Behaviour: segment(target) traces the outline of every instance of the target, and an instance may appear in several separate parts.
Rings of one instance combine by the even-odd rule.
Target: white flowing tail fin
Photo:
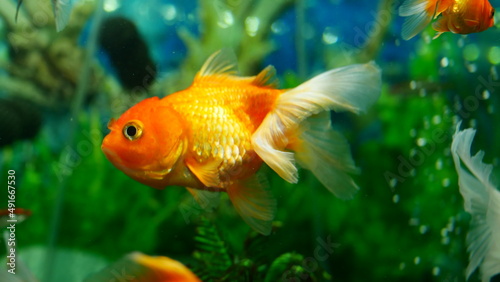
[[[348,66],[332,70],[319,75],[293,89],[286,92],[277,98],[273,109],[266,117],[252,137],[252,144],[255,151],[272,169],[288,182],[296,183],[298,179],[297,169],[295,165],[295,157],[299,161],[300,165],[313,171],[316,176],[328,189],[341,198],[350,198],[358,189],[346,172],[356,172],[347,141],[330,127],[329,115],[319,115],[307,120],[311,116],[330,110],[340,111],[363,112],[379,98],[381,85],[381,73],[379,68],[373,63]],[[290,149],[296,152],[284,151]]]
[[[482,281],[487,282],[496,274],[500,273],[500,193],[493,185],[490,178],[493,167],[492,165],[486,165],[482,161],[485,152],[479,151],[476,155],[471,156],[471,145],[476,130],[470,129],[459,131],[460,123],[453,138],[451,150],[459,178],[459,188],[464,200],[464,208],[472,217],[470,226],[470,230],[467,236],[468,250],[470,254],[466,275],[468,279],[477,267],[481,266]]]

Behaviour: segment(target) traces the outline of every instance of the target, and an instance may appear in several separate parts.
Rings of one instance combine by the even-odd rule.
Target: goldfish
[[[56,31],[59,32],[63,30],[65,28],[69,21],[70,16],[72,9],[72,0],[51,0],[52,4],[53,10],[56,26]],[[18,16],[21,5],[23,1],[24,0],[18,0],[17,8],[16,9],[15,20],[17,21]]]
[[[407,18],[403,25],[402,35],[403,39],[408,40],[412,38],[422,31],[432,20],[438,18],[432,25],[433,29],[438,32],[434,38],[438,37],[445,32],[451,32],[459,34],[467,34],[484,31],[493,26],[494,22],[495,9],[491,5],[488,0],[406,0],[399,9],[399,15]]]
[[[85,281],[99,282],[100,281],[115,281],[119,276],[124,281],[147,282],[200,282],[201,280],[190,270],[180,262],[170,258],[162,256],[152,257],[139,252],[134,252],[125,256],[110,266],[88,277]]]
[[[484,152],[480,151],[471,157],[471,145],[476,131],[470,128],[459,132],[460,122],[453,137],[451,148],[452,155],[459,179],[459,189],[464,201],[464,208],[471,216],[470,229],[466,237],[469,255],[469,264],[466,270],[466,279],[468,280],[472,273],[480,266],[482,281],[487,282],[500,275],[500,191],[494,185],[492,181],[492,176],[493,166],[483,163]]]
[[[104,139],[101,147],[108,160],[116,167],[135,180],[154,188],[161,189],[173,185],[186,187],[202,207],[210,206],[215,192],[226,192],[238,213],[256,232],[269,235],[276,210],[276,203],[259,169],[264,163],[289,183],[298,183],[298,165],[311,171],[325,187],[338,197],[345,199],[352,198],[358,188],[348,173],[358,172],[351,155],[349,144],[343,136],[332,128],[329,110],[362,113],[379,98],[381,86],[381,71],[375,63],[357,64],[328,71],[317,76],[292,89],[278,89],[274,66],[268,66],[254,77],[238,77],[236,70],[236,57],[230,51],[223,49],[209,57],[195,77],[191,87],[161,98],[155,97],[148,98],[131,107],[116,120],[112,119],[108,125],[110,132]]]
[[[7,226],[11,223],[19,223],[23,221],[28,217],[31,216],[31,211],[26,209],[20,208],[11,208],[9,209],[0,209],[0,228],[3,228]]]

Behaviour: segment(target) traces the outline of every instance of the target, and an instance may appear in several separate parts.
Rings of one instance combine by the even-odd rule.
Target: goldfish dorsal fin
[[[228,187],[227,193],[236,210],[246,223],[252,227],[256,231],[264,235],[269,235],[271,231],[272,221],[274,219],[276,211],[276,201],[269,190],[269,186],[264,176],[257,174],[244,181],[238,182]]]
[[[207,210],[211,210],[215,208],[219,205],[220,201],[220,193],[205,190],[201,190],[192,188],[185,187],[192,195],[194,199],[199,205],[202,209]]]
[[[276,71],[274,67],[270,65],[264,69],[253,79],[252,84],[258,86],[277,87],[278,85],[278,81],[276,75]]]
[[[193,158],[186,160],[186,164],[191,172],[207,187],[211,187],[218,188],[220,184],[220,180],[219,175],[218,168],[221,163],[221,160],[214,159],[213,161],[202,162],[200,163]]]
[[[221,75],[233,75],[237,74],[237,60],[234,52],[229,49],[222,49],[212,54],[212,55],[207,59],[198,73],[196,78],[201,78],[206,76]]]

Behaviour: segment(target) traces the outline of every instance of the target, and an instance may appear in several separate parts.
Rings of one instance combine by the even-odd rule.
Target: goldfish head
[[[485,31],[486,30],[494,25],[494,21],[495,9],[491,5],[488,0],[483,1],[477,1],[482,3],[475,4],[471,4],[462,16],[465,24],[461,26],[461,33],[465,34],[469,33]]]
[[[158,189],[162,189],[166,186],[165,179],[174,167],[184,151],[184,130],[182,119],[178,113],[169,106],[161,105],[157,96],[142,101],[125,112],[119,119],[110,121],[108,127],[111,131],[104,139],[101,147],[108,160],[119,169],[137,181]]]
[[[484,30],[485,30],[493,26],[494,24],[495,9],[493,8],[489,2],[490,1],[486,1],[487,3],[487,5],[485,5],[484,20]]]

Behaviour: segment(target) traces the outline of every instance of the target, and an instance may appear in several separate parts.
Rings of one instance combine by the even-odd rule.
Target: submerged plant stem
[[[94,18],[88,41],[86,47],[86,60],[84,60],[83,67],[80,73],[79,79],[75,91],[75,95],[71,109],[71,115],[74,121],[70,124],[69,133],[69,144],[75,144],[75,134],[78,129],[78,116],[82,107],[85,95],[88,91],[90,72],[91,74],[91,63],[96,49],[99,27],[102,20],[103,12],[103,0],[98,0]],[[53,277],[54,269],[54,263],[56,252],[57,241],[60,230],[60,221],[62,213],[66,187],[68,178],[66,177],[62,179],[58,188],[51,224],[50,233],[45,263],[45,271],[43,281],[54,281]]]

